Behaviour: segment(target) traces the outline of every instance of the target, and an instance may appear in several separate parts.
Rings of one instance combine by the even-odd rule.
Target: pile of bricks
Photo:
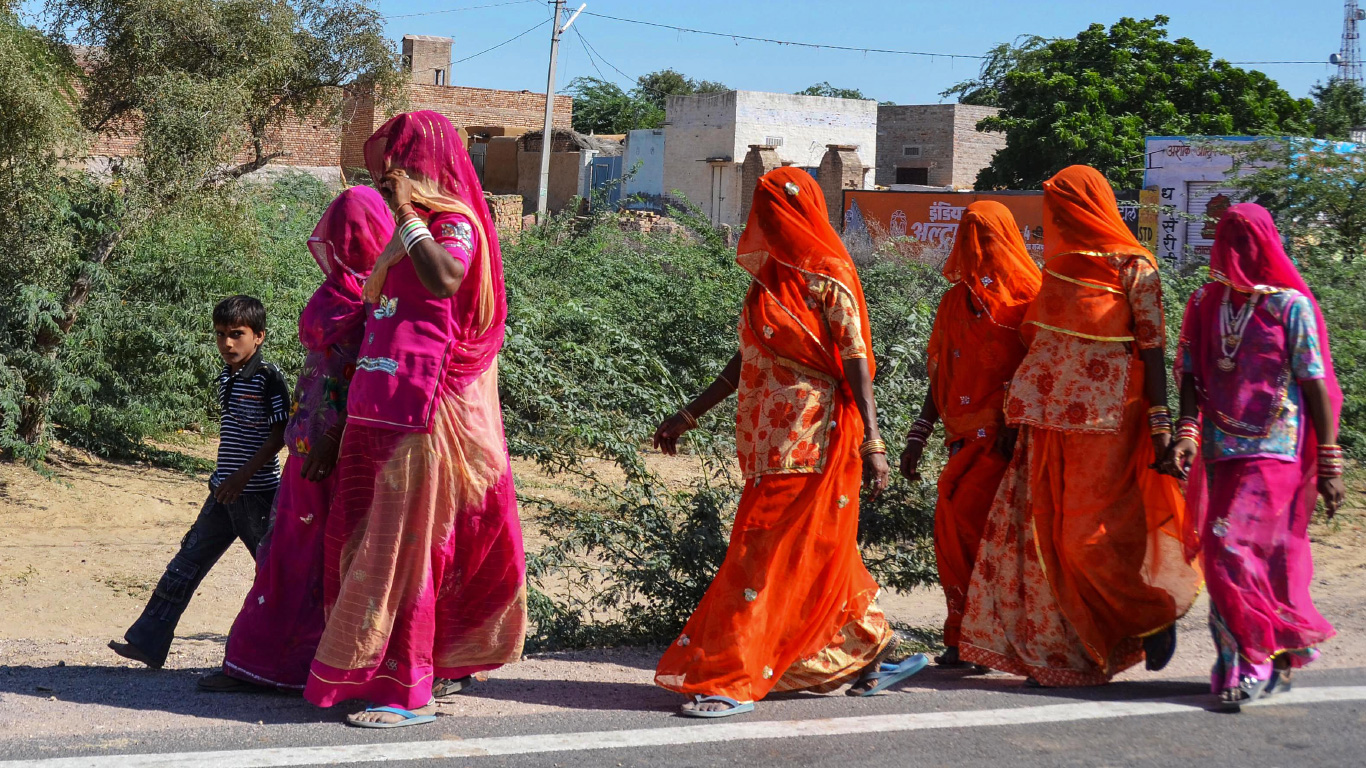
[[[673,219],[651,211],[624,210],[618,213],[618,220],[620,228],[625,232],[652,233],[660,233],[670,235],[688,232],[683,226]]]
[[[522,212],[523,208],[523,201],[521,195],[494,195],[486,193],[485,198],[487,203],[497,231],[500,243],[515,243],[520,236],[524,223]]]

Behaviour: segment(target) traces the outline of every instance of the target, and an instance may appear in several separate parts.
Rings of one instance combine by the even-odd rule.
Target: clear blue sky
[[[1339,48],[1343,4],[1334,0],[1187,0],[1183,2],[1088,0],[1023,1],[1019,0],[700,0],[677,1],[589,0],[587,11],[713,31],[827,44],[976,55],[1027,32],[1051,37],[1072,36],[1092,22],[1110,23],[1123,16],[1168,15],[1171,38],[1187,37],[1229,61],[1288,60],[1326,62],[1321,65],[1255,65],[1296,96],[1306,96],[1311,85],[1333,74],[1326,58]],[[869,97],[901,103],[938,103],[940,90],[977,73],[978,61],[827,51],[700,36],[581,15],[575,25],[601,57],[631,77],[624,77],[599,60],[598,66],[607,78],[628,86],[638,74],[671,67],[695,78],[717,80],[738,89],[791,92],[821,81],[862,90]],[[394,39],[406,33],[442,35],[454,38],[456,60],[501,43],[550,15],[543,0],[404,18],[395,15],[507,3],[512,0],[377,0]],[[453,67],[450,84],[519,90],[544,90],[549,34],[548,25],[498,49]],[[561,47],[559,90],[575,76],[598,74],[578,37],[571,30]],[[584,0],[569,0],[572,9]]]

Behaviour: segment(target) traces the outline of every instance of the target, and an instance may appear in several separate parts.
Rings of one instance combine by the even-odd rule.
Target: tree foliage
[[[978,87],[963,91],[977,99],[994,100],[1002,112],[979,123],[979,129],[1006,133],[1007,144],[977,178],[977,188],[1038,188],[1043,181],[1067,165],[1078,163],[1094,166],[1118,186],[1140,186],[1145,163],[1144,138],[1153,135],[1199,135],[1294,134],[1303,129],[1310,102],[1293,98],[1263,73],[1236,68],[1185,38],[1168,41],[1165,15],[1148,19],[1123,18],[1108,28],[1095,23],[1074,38],[1062,39],[989,61],[988,66],[1002,65],[1010,71],[984,70]]]
[[[1350,139],[1353,129],[1366,125],[1366,92],[1359,83],[1334,77],[1325,84],[1317,84],[1311,88],[1310,94],[1314,103],[1309,113],[1309,121],[1315,138],[1344,141]]]
[[[9,172],[0,182],[0,201],[9,213],[0,228],[8,252],[26,254],[0,267],[11,290],[0,302],[0,450],[11,455],[40,456],[48,434],[50,406],[68,390],[89,385],[71,370],[72,332],[86,303],[110,286],[109,264],[142,229],[201,205],[228,207],[229,183],[282,155],[273,142],[276,131],[293,121],[325,122],[338,116],[344,87],[371,89],[383,101],[401,80],[378,14],[365,0],[48,0],[46,32],[25,27],[7,10],[0,19],[0,107],[0,160]],[[87,168],[76,148],[93,135],[136,134],[136,152],[95,171]]]
[[[823,81],[796,92],[796,95],[801,95],[860,100],[869,100],[860,89],[835,87],[827,81]]]
[[[1046,58],[1049,40],[1038,35],[1021,35],[1012,43],[1000,43],[988,51],[977,77],[962,81],[940,93],[943,98],[955,98],[959,103],[982,106],[1001,106],[1001,94],[1005,86],[1006,77],[1013,72],[1029,72],[1041,69]]]
[[[571,81],[568,89],[574,99],[573,128],[581,133],[618,134],[637,129],[659,128],[664,122],[667,96],[729,91],[723,83],[691,79],[672,69],[666,69],[640,76],[635,87],[628,92],[613,82],[593,77],[579,77]]]

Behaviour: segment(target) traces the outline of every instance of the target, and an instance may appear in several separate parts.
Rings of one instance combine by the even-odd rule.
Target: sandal
[[[460,693],[472,686],[476,679],[472,674],[458,679],[438,679],[433,687],[432,694],[436,700],[441,701]]]
[[[934,658],[934,662],[936,666],[947,669],[958,669],[968,667],[969,663],[962,660],[957,646],[948,646],[944,653]]]
[[[1261,680],[1245,676],[1240,679],[1238,687],[1225,689],[1221,694],[1219,702],[1219,709],[1228,712],[1240,712],[1243,705],[1254,703],[1263,696],[1271,679]],[[1236,692],[1236,698],[1230,699],[1223,695]]]
[[[351,726],[365,728],[383,729],[403,727],[428,723],[437,720],[436,715],[421,715],[414,712],[395,707],[382,706],[366,708],[365,712],[370,713],[374,712],[399,715],[402,719],[396,722],[376,722],[355,720],[356,715],[347,716],[346,723]]]
[[[872,687],[855,695],[862,697],[872,696],[892,686],[902,682],[924,669],[929,664],[929,660],[924,654],[918,653],[904,659],[900,664],[883,663],[878,671],[861,677],[861,682],[867,682],[871,681],[875,683]]]
[[[201,691],[216,693],[264,693],[273,692],[275,689],[235,678],[221,672],[217,672],[199,678],[196,685]]]
[[[680,708],[679,714],[684,717],[716,719],[752,712],[755,707],[753,702],[742,702],[726,696],[704,696],[700,695],[694,695],[693,708]],[[698,706],[706,703],[720,703],[728,705],[728,709],[713,711],[697,709]]]

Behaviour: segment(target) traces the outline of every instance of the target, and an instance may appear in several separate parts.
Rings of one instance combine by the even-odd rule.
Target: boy
[[[222,425],[216,467],[210,479],[210,495],[160,580],[140,618],[125,632],[125,642],[111,641],[108,646],[119,655],[157,669],[165,663],[177,623],[202,579],[237,537],[241,539],[253,556],[268,526],[269,515],[281,475],[277,455],[283,446],[290,394],[285,378],[277,366],[263,361],[259,350],[266,337],[266,314],[263,304],[254,297],[239,295],[222,300],[212,311],[219,354],[226,364],[217,380]]]

